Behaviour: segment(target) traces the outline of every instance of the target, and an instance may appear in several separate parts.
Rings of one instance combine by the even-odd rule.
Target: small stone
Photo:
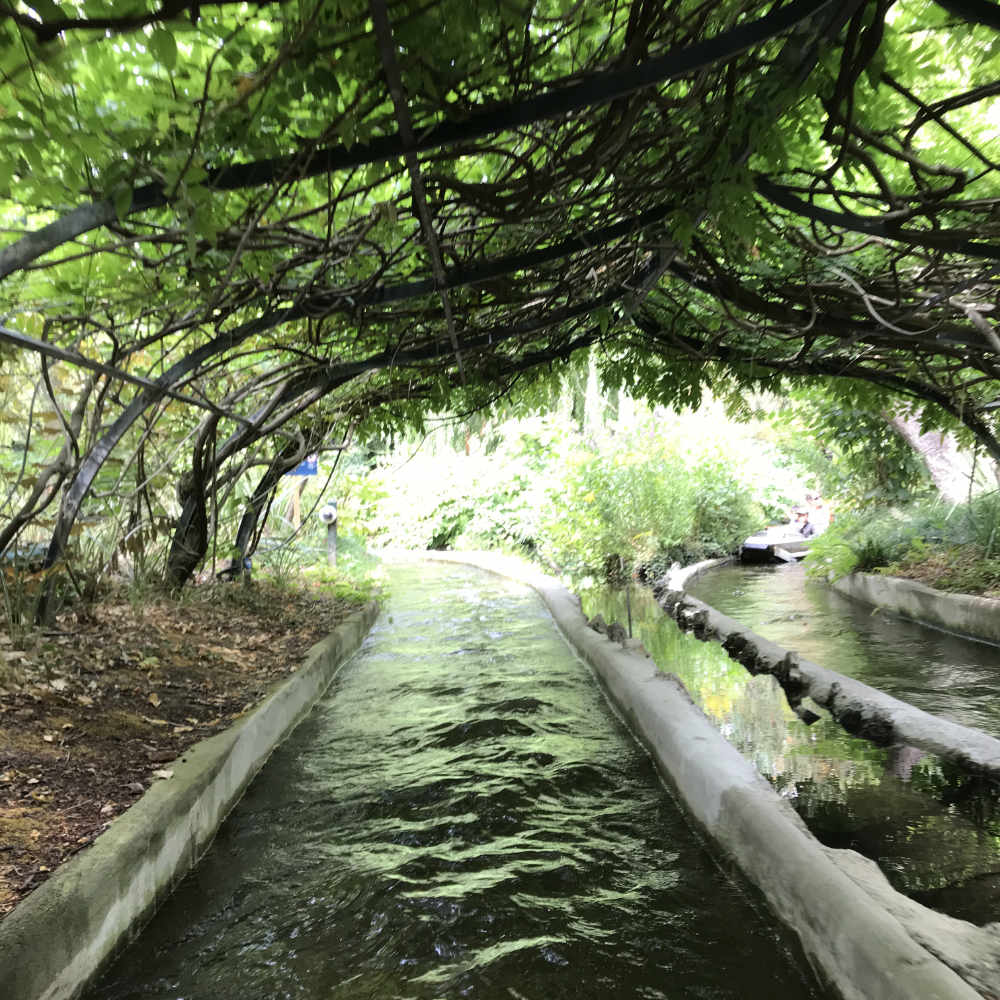
[[[820,719],[819,715],[807,708],[798,705],[794,710],[799,719],[808,726],[813,724]]]
[[[607,628],[607,635],[610,640],[622,644],[629,638],[625,629],[619,622],[612,622]]]
[[[601,634],[607,634],[608,627],[602,615],[596,614],[588,623],[589,627],[593,630]]]

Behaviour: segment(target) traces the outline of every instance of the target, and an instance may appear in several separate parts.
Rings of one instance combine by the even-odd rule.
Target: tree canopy
[[[116,542],[172,531],[171,578],[181,584],[202,559],[221,503],[236,500],[243,512],[236,545],[246,552],[279,479],[310,450],[341,445],[351,434],[396,427],[437,409],[470,412],[539,381],[576,352],[595,347],[606,383],[670,404],[695,404],[705,388],[731,394],[793,378],[853,379],[875,398],[911,397],[931,420],[955,421],[997,461],[1000,345],[994,324],[1000,269],[1000,44],[1000,7],[986,0],[652,2],[648,0],[290,0],[259,3],[116,0],[0,4],[0,212],[5,234],[0,254],[7,494],[0,548],[10,547],[27,526],[49,525],[48,564],[59,561],[80,518],[115,503],[122,513]],[[169,472],[181,461],[187,469],[173,497]]]

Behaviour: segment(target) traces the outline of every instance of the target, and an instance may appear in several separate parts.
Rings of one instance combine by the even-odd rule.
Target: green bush
[[[735,551],[744,538],[768,522],[758,497],[776,508],[786,508],[795,473],[791,468],[775,468],[775,450],[741,427],[737,430],[718,412],[680,415],[638,409],[616,423],[582,432],[576,423],[559,413],[512,421],[482,430],[467,454],[464,443],[435,440],[394,455],[351,488],[358,501],[358,516],[374,544],[412,548],[502,548],[527,552],[552,569],[580,577],[646,568],[651,575],[660,575],[673,560],[685,562]]]
[[[812,573],[831,579],[853,572],[882,571],[921,578],[920,567],[927,566],[928,582],[943,589],[976,592],[994,587],[995,563],[1000,547],[1000,493],[992,492],[975,498],[969,503],[956,505],[937,500],[840,517],[826,532],[815,540],[806,559]]]
[[[699,558],[707,558],[725,555],[735,551],[747,536],[760,528],[764,519],[764,512],[746,484],[734,475],[727,459],[719,455],[713,455],[702,459],[695,468],[695,521],[692,534]]]
[[[543,535],[542,553],[548,562],[574,574],[598,574],[610,556],[620,556],[629,567],[643,563],[662,553],[678,553],[693,534],[695,519],[695,496],[692,475],[678,463],[668,469],[662,455],[633,453],[608,455],[582,453],[576,457],[561,493],[554,497]]]
[[[850,381],[833,384],[802,384],[791,390],[771,416],[782,450],[808,471],[821,493],[836,503],[838,510],[867,510],[874,504],[905,505],[927,495],[931,486],[927,470],[916,453],[888,423],[884,414],[899,404],[880,390]]]
[[[709,455],[695,460],[669,443],[645,431],[622,441],[618,450],[610,454],[580,452],[562,490],[554,499],[544,535],[543,554],[549,562],[576,575],[597,575],[618,556],[630,570],[647,566],[656,576],[673,560],[685,562],[733,552],[744,538],[763,523],[763,513],[749,489],[731,473],[723,456]]]
[[[419,549],[512,547],[534,552],[559,462],[561,433],[538,419],[515,422],[506,435],[496,435],[485,450],[469,455],[442,446],[381,464],[355,485],[354,492],[361,500],[357,521],[376,545]]]

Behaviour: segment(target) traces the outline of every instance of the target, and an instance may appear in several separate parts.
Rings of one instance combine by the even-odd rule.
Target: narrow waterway
[[[468,568],[433,565],[405,566],[393,574],[387,607],[361,651],[339,674],[326,698],[275,755],[221,830],[212,850],[88,997],[92,1000],[320,1000],[381,1000],[472,997],[505,1000],[820,998],[802,962],[752,892],[723,873],[691,831],[659,782],[652,765],[605,704],[595,681],[564,643],[537,597],[525,588]]]
[[[821,582],[810,579],[801,563],[779,566],[723,566],[702,575],[691,586],[692,594],[762,635],[826,667],[858,679],[925,710],[1000,737],[1000,647],[965,639],[913,623],[843,596]]]
[[[969,777],[936,757],[907,746],[882,748],[849,735],[819,707],[820,720],[809,728],[793,714],[774,678],[750,675],[715,643],[703,643],[683,633],[659,609],[647,591],[633,592],[634,629],[662,668],[677,674],[719,729],[795,807],[819,839],[830,846],[853,849],[877,862],[895,887],[932,907],[979,924],[1000,919],[1000,809],[996,785]],[[996,732],[1000,666],[1000,648],[966,641],[876,613],[806,580],[802,566],[724,567],[707,572],[690,585],[692,594],[774,641],[814,661],[958,721]],[[626,622],[622,592],[596,590],[585,596],[585,611]]]

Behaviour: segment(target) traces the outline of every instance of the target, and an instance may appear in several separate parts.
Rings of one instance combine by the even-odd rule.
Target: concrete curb
[[[877,608],[891,611],[906,619],[964,637],[1000,645],[1000,601],[978,596],[942,592],[915,581],[876,574],[855,573],[836,580],[830,585],[839,593]]]
[[[715,568],[735,562],[735,557],[731,556],[706,560],[683,567],[675,563],[666,575],[667,586],[673,590],[684,590],[688,584],[704,573]]]
[[[876,866],[852,852],[827,849],[815,839],[798,816],[701,712],[676,677],[662,672],[645,657],[623,648],[588,627],[577,600],[556,581],[513,558],[487,553],[431,553],[431,558],[473,565],[529,585],[540,594],[569,643],[595,671],[608,696],[647,748],[688,812],[762,892],[779,918],[795,931],[819,975],[847,1000],[982,1000],[1000,976],[997,924],[984,929],[934,914],[895,892]],[[945,962],[961,967],[962,977]]]
[[[68,1000],[79,995],[111,956],[133,938],[182,876],[196,864],[212,841],[219,826],[275,748],[323,694],[341,664],[357,650],[376,617],[377,605],[373,602],[341,623],[331,635],[313,646],[301,667],[250,713],[228,729],[194,745],[173,764],[173,778],[158,782],[89,847],[72,858],[0,923],[0,996],[7,1000]]]
[[[806,696],[829,711],[848,732],[882,745],[897,743],[918,747],[953,762],[971,773],[1000,777],[1000,740],[985,733],[927,712],[853,678],[828,669],[768,640],[682,590],[664,586],[653,589],[660,607],[685,630],[706,641],[718,641],[729,656],[755,674],[766,673],[774,676],[784,690],[791,706],[798,711],[802,698]]]

